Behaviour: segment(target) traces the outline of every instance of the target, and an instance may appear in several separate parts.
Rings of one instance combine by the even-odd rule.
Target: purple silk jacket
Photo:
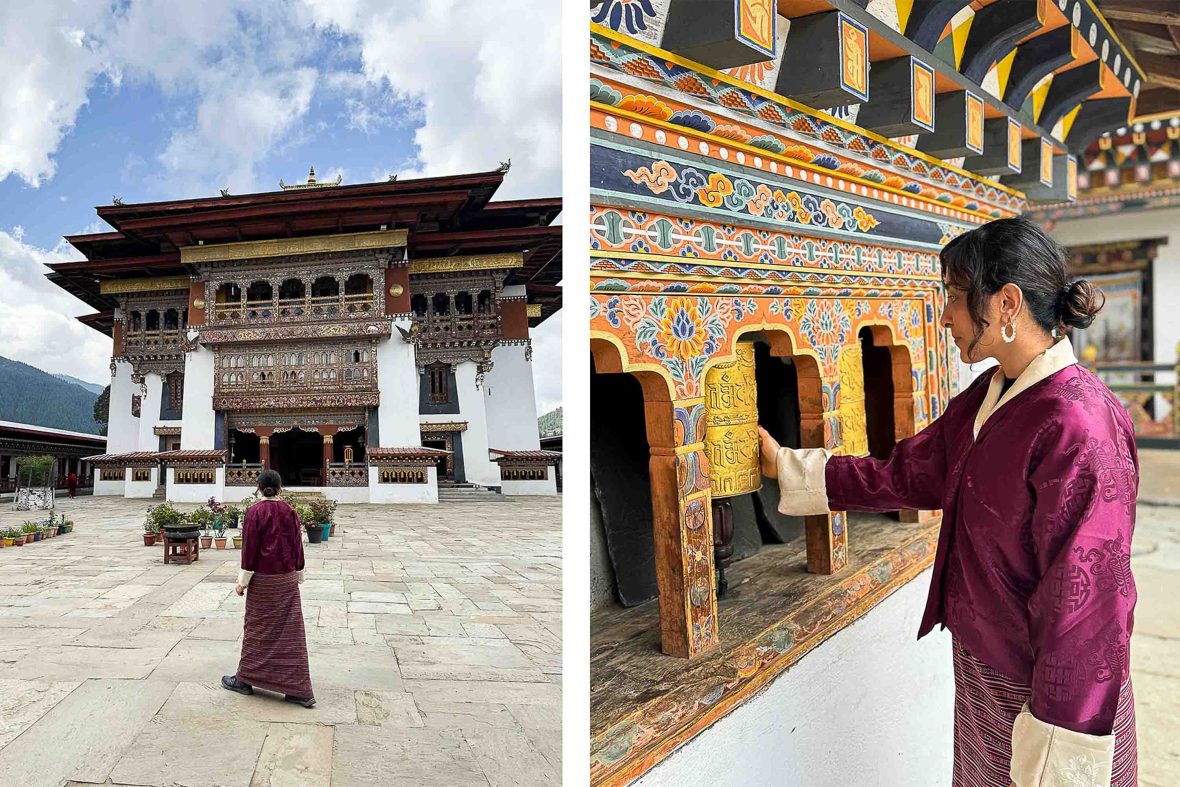
[[[243,533],[241,564],[242,569],[263,574],[283,574],[303,570],[305,566],[301,527],[295,510],[284,501],[276,499],[264,499],[251,506],[246,512]]]
[[[891,511],[901,509],[943,510],[933,574],[919,639],[942,622],[971,654],[1009,678],[1031,685],[1030,711],[1041,721],[1091,735],[1111,734],[1120,688],[1129,673],[1129,647],[1136,591],[1129,564],[1138,484],[1138,461],[1132,424],[1123,405],[1091,371],[1073,363],[1026,387],[989,414],[975,437],[975,420],[982,406],[994,403],[1002,377],[990,384],[999,367],[984,373],[950,403],[944,414],[915,436],[899,441],[888,460],[833,455],[823,471],[831,510]]]

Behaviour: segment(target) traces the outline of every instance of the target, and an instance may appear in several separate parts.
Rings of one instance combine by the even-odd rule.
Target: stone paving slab
[[[516,498],[504,502],[391,507],[340,506],[337,536],[324,544],[306,546],[307,570],[301,593],[317,707],[308,711],[265,691],[246,697],[220,689],[220,675],[234,673],[240,654],[244,600],[232,593],[240,552],[204,550],[195,565],[162,565],[162,548],[141,546],[142,515],[156,501],[80,498],[58,502],[76,521],[75,533],[26,547],[0,550],[0,785],[217,785],[221,787],[388,784],[445,785],[534,784],[559,784],[561,691],[553,672],[560,654],[560,500]],[[29,515],[0,510],[0,528],[20,523]]]

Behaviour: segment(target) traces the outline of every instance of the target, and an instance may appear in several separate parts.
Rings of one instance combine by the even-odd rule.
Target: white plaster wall
[[[951,784],[952,761],[953,679],[949,632],[937,631],[915,642],[931,574],[929,569],[874,608],[869,614],[817,647],[757,695],[680,748],[634,783],[643,787],[698,785],[842,787],[912,785],[935,787]]]
[[[215,448],[215,414],[212,404],[214,376],[214,352],[210,349],[200,345],[196,349],[186,354],[183,399],[181,450],[210,450]],[[190,338],[195,336],[196,331],[189,331]]]
[[[1168,209],[1113,214],[1059,222],[1050,233],[1058,242],[1068,246],[1159,238],[1167,238],[1167,242],[1159,246],[1157,256],[1153,264],[1153,360],[1157,363],[1174,363],[1177,357],[1177,345],[1180,341],[1180,321],[1175,312],[1175,305],[1180,297],[1180,209]],[[1157,375],[1158,383],[1175,383],[1175,373]],[[1168,413],[1166,401],[1157,396],[1157,413]]]
[[[489,448],[505,450],[536,450],[540,448],[532,365],[525,357],[526,347],[522,345],[508,345],[495,347],[492,353],[493,369],[485,376],[484,393],[488,444]]]
[[[138,387],[131,382],[132,365],[125,361],[115,361],[115,372],[112,376],[109,401],[108,430],[106,453],[115,454],[138,451],[139,429],[139,419],[131,414],[132,394],[138,392]]]
[[[414,346],[404,341],[396,329],[396,325],[408,329],[411,323],[408,319],[394,321],[395,329],[393,335],[388,340],[377,343],[378,381],[381,399],[378,413],[379,447],[409,447],[421,445],[418,414],[419,406],[419,377],[415,362]]]
[[[175,484],[175,469],[169,466],[166,470],[166,498],[169,502],[204,503],[211,497],[223,502],[232,502],[224,500],[224,468],[216,468],[215,483],[211,484]]]
[[[438,504],[437,479],[437,468],[428,468],[428,478],[426,484],[381,484],[378,480],[379,469],[375,467],[369,467],[369,492],[370,502],[376,504]]]
[[[124,496],[125,488],[125,478],[118,480],[95,480],[93,487],[93,495],[98,496]]]
[[[556,482],[550,467],[550,477],[546,480],[511,481],[507,480],[502,481],[501,493],[505,495],[557,495]]]
[[[150,479],[147,481],[131,481],[133,471],[130,467],[125,470],[125,483],[124,496],[127,498],[151,498],[155,493],[159,485],[159,471],[157,466],[150,468]]]
[[[239,503],[254,496],[257,490],[255,486],[223,486],[221,501],[227,503]]]
[[[136,451],[159,451],[159,437],[153,433],[153,428],[160,423],[159,417],[161,405],[163,379],[158,373],[147,373],[145,377],[144,384],[146,392],[141,401],[141,414],[138,426],[139,431]]]
[[[468,361],[456,365],[454,369],[460,413],[457,420],[468,422],[468,427],[461,435],[464,471],[467,482],[485,486],[500,486],[499,467],[489,460],[486,415],[484,404],[484,392],[475,388],[476,363]],[[534,434],[537,429],[534,422]]]

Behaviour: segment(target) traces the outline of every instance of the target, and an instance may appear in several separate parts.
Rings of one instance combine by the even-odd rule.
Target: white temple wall
[[[435,504],[439,503],[437,484],[437,468],[431,467],[427,469],[427,484],[381,484],[378,480],[379,467],[369,467],[369,502],[376,504]]]
[[[98,478],[99,469],[94,469],[95,477],[92,494],[95,496],[124,496],[126,484],[126,478],[125,474],[116,480],[102,480]]]
[[[378,414],[379,447],[409,447],[421,445],[418,414],[419,408],[419,376],[415,363],[415,349],[413,345],[405,342],[395,328],[393,336],[377,345],[378,382],[381,399]],[[411,324],[409,320],[398,320],[393,324],[408,329]]]
[[[502,481],[501,493],[505,495],[557,495],[556,480],[552,468],[550,468],[548,480],[506,480]]]
[[[953,675],[949,633],[937,630],[920,641],[915,641],[932,572],[928,569],[874,608],[860,620],[840,631],[804,657],[765,689],[681,747],[634,783],[643,787],[675,787],[692,784],[768,786],[846,787],[850,785],[951,785],[952,766]]]
[[[132,366],[128,361],[115,361],[115,371],[112,376],[109,403],[107,447],[105,453],[116,454],[138,451],[139,429],[139,419],[131,414],[132,395],[137,392],[138,387],[131,382]]]
[[[134,468],[126,468],[125,473],[125,484],[124,497],[129,498],[149,498],[153,497],[159,485],[159,472],[158,467],[151,467],[148,481],[132,481]]]
[[[456,365],[454,369],[460,413],[457,420],[467,421],[468,427],[461,435],[464,469],[467,482],[483,486],[499,487],[501,483],[498,465],[490,461],[484,395],[484,391],[475,387],[476,366],[474,362],[466,361]],[[419,418],[415,414],[415,428]]]
[[[211,450],[215,448],[215,414],[212,401],[214,389],[214,351],[199,344],[196,350],[186,353],[181,442],[181,450]]]
[[[137,446],[134,450],[143,451],[159,451],[159,439],[152,429],[160,423],[161,402],[163,386],[163,378],[158,373],[149,373],[144,376],[144,387],[146,391],[141,400],[141,415],[139,419]]]
[[[502,345],[494,348],[492,352],[493,369],[485,376],[484,393],[488,445],[490,449],[511,450],[538,450],[540,446],[532,362],[525,359],[526,345]]]
[[[197,503],[205,503],[212,497],[222,502],[232,502],[224,499],[224,468],[216,468],[215,473],[215,482],[211,484],[176,484],[175,479],[175,469],[169,466],[166,470],[166,499],[170,502]]]

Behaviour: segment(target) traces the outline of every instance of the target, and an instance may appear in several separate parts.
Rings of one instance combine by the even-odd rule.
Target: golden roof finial
[[[299,189],[322,188],[342,185],[342,175],[338,175],[334,181],[318,182],[315,175],[314,165],[310,165],[308,176],[306,183],[297,183],[288,185],[281,178],[279,184],[281,189],[286,190]]]

